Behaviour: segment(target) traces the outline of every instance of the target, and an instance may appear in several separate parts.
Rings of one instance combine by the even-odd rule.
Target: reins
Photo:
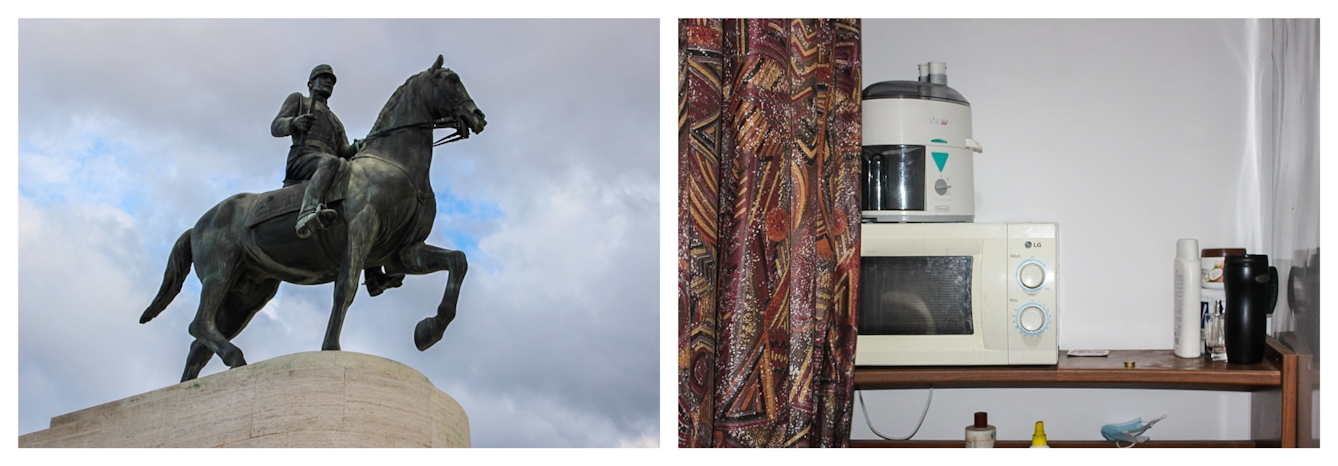
[[[450,128],[455,129],[455,133],[439,139],[433,143],[432,147],[436,147],[448,143],[464,139],[468,137],[468,130],[461,131],[455,124],[459,121],[453,117],[447,117],[432,121],[415,123],[403,125],[381,130],[369,134],[363,139],[366,141],[376,138],[408,130],[432,130],[442,128]]]
[[[469,137],[469,131],[467,128],[463,130],[457,126],[461,122],[452,115],[451,117],[445,117],[432,121],[414,123],[397,126],[373,132],[367,135],[364,139],[365,141],[407,130],[433,130],[441,128],[450,128],[455,130],[455,133],[443,137],[434,142],[432,147],[437,147],[452,142],[458,141]],[[458,108],[466,102],[472,102],[472,99],[467,99],[458,103],[453,107]]]

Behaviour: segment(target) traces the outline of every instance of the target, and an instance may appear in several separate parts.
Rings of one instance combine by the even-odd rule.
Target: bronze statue
[[[443,67],[441,55],[430,68],[409,78],[390,98],[357,152],[333,174],[325,199],[326,207],[335,212],[322,234],[300,238],[293,227],[312,185],[295,184],[263,194],[242,193],[232,196],[213,207],[179,237],[172,249],[160,291],[139,319],[142,324],[159,315],[176,296],[193,263],[202,285],[199,307],[188,331],[196,340],[191,344],[182,381],[194,379],[215,353],[232,369],[246,364],[242,351],[230,342],[276,293],[280,283],[311,284],[334,282],[334,300],[322,350],[338,350],[344,316],[355,295],[360,270],[383,267],[389,275],[424,274],[448,270],[448,283],[435,315],[418,322],[413,336],[420,352],[438,342],[455,314],[459,291],[467,269],[465,253],[424,244],[435,220],[436,202],[428,179],[433,147],[482,132],[487,122],[455,72]],[[432,129],[453,128],[455,133],[433,143]],[[313,97],[320,86],[319,66],[313,73]]]

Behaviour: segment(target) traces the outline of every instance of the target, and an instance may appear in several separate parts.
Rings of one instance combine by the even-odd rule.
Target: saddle
[[[277,217],[297,212],[300,208],[309,181],[304,181],[295,184],[261,194],[259,200],[250,208],[244,225],[248,230],[259,224]],[[322,202],[328,207],[344,199],[349,177],[349,164],[345,161],[339,164],[339,168]]]

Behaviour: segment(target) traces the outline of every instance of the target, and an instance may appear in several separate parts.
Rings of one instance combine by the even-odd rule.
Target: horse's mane
[[[370,131],[375,132],[385,128],[390,125],[391,113],[391,109],[396,107],[403,97],[404,89],[416,78],[425,72],[421,72],[411,76],[400,86],[396,89],[380,111]]]

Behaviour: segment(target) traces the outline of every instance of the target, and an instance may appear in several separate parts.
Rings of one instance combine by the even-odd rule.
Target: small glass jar
[[[1225,308],[1223,300],[1216,300],[1212,306],[1212,310],[1205,325],[1204,339],[1206,348],[1205,349],[1208,356],[1214,361],[1227,361],[1224,320],[1225,318]]]

